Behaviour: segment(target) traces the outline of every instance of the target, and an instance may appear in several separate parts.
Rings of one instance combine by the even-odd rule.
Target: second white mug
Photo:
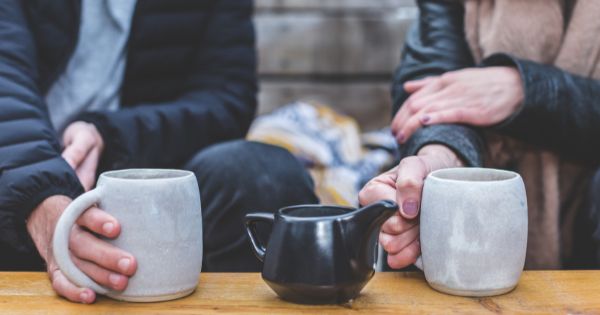
[[[480,168],[450,168],[434,171],[427,176],[423,189],[420,219],[420,239],[422,255],[416,263],[417,267],[423,269],[427,282],[436,290],[455,295],[472,296],[488,296],[502,294],[511,290],[517,285],[524,266],[527,243],[528,222],[526,193],[523,181],[519,174],[503,170]]]

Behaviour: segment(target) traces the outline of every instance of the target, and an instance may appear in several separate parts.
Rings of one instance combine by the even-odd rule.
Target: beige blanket
[[[600,80],[600,0],[464,0],[465,10],[465,33],[474,58],[478,61],[494,53],[505,52],[517,57],[555,66],[569,72]],[[495,167],[515,166],[524,179],[527,191],[530,222],[526,268],[533,269],[558,269],[569,256],[572,247],[571,238],[574,216],[581,209],[585,189],[592,171],[563,160],[554,153],[531,147],[512,139],[490,134],[488,138],[489,148],[487,165]]]

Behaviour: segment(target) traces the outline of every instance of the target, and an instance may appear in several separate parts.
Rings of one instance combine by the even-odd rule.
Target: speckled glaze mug
[[[137,302],[149,302],[176,299],[192,293],[197,286],[201,269],[203,249],[202,234],[202,219],[199,190],[196,178],[192,172],[180,170],[148,169],[131,169],[108,172],[101,174],[96,188],[82,195],[73,201],[62,214],[56,226],[53,242],[53,249],[56,261],[61,271],[73,282],[82,287],[88,287],[99,293],[115,299]],[[121,225],[121,233],[117,238],[108,242],[133,254],[139,264],[136,273],[130,278],[127,288],[123,291],[116,291],[99,285],[77,268],[69,256],[68,242],[71,229],[78,217],[87,209],[95,204],[115,217]]]
[[[524,266],[527,241],[528,222],[526,194],[523,181],[519,174],[509,171],[481,168],[450,168],[435,171],[429,174],[424,183],[421,206],[420,223],[420,239],[422,255],[415,265],[424,271],[426,279],[430,286],[439,291],[455,295],[470,296],[488,296],[502,294],[512,290],[517,284]]]

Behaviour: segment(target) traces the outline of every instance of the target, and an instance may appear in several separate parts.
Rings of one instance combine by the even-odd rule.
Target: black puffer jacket
[[[102,134],[106,148],[101,161],[101,169],[133,167],[179,167],[196,152],[209,144],[244,136],[255,112],[256,79],[255,73],[254,31],[251,20],[252,0],[145,0],[137,2],[128,43],[127,66],[121,93],[122,109],[116,112],[97,112],[84,114],[79,119],[94,123]],[[77,41],[81,3],[77,0],[5,0],[0,2],[0,268],[29,268],[37,255],[25,228],[25,222],[32,209],[44,199],[52,195],[76,196],[83,191],[75,174],[60,156],[61,150],[57,135],[50,124],[43,96],[65,67]]]
[[[525,95],[521,109],[504,122],[493,128],[500,132],[540,147],[553,150],[565,157],[582,162],[597,164],[600,160],[600,82],[568,73],[555,67],[518,59],[506,54],[497,54],[485,59],[481,64],[475,65],[464,35],[464,7],[459,1],[429,0],[418,0],[418,4],[420,12],[419,19],[408,34],[401,64],[396,73],[393,86],[394,112],[398,110],[408,96],[401,85],[406,81],[468,67],[480,67],[502,65],[515,67],[519,70],[523,84]],[[484,147],[483,139],[474,128],[457,125],[438,125],[420,129],[402,148],[405,154],[413,155],[424,145],[430,143],[442,143],[450,147],[472,166],[481,165]]]

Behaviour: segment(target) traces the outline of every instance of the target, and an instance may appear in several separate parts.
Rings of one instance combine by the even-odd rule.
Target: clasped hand
[[[482,127],[492,126],[501,122],[508,118],[519,109],[524,97],[524,93],[520,76],[516,69],[509,67],[491,67],[487,68],[472,68],[449,72],[439,76],[429,77],[419,80],[405,82],[404,89],[411,94],[396,114],[391,125],[392,131],[399,143],[405,143],[417,129],[423,126],[446,123],[464,124]]]

